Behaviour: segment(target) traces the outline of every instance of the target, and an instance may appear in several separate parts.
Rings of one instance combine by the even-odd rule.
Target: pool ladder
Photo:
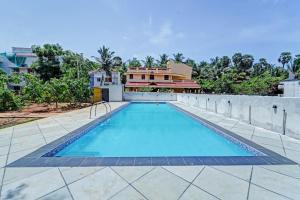
[[[90,109],[90,117],[89,117],[91,120],[92,110],[95,104],[95,107],[94,116],[98,115],[97,114],[97,105],[101,104],[105,106],[105,110],[106,110],[105,116],[107,117],[108,115],[111,111],[111,104],[110,106],[109,102],[103,101],[99,101],[101,102],[96,102],[94,105],[93,103]]]

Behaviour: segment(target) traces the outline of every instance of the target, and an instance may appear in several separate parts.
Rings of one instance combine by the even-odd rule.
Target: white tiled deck
[[[300,199],[300,165],[240,166],[160,166],[154,167],[150,166],[136,167],[97,167],[23,168],[5,168],[4,166],[34,151],[40,147],[74,130],[91,121],[89,117],[89,108],[86,108],[40,120],[0,130],[0,169],[1,199],[102,199],[161,199],[165,200],[172,199],[266,199]],[[176,105],[219,125],[299,163],[300,159],[300,141],[288,137],[227,118],[176,103]],[[118,107],[124,103],[111,103],[113,109]],[[99,115],[104,113],[104,108],[99,108]]]

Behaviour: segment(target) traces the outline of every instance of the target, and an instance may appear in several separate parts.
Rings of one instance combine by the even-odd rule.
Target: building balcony
[[[139,73],[152,74],[150,73],[156,74],[154,73],[158,74],[171,73],[171,69],[167,68],[129,68],[127,71],[127,73]]]

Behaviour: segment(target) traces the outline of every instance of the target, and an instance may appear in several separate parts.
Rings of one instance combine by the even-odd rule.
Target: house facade
[[[168,61],[166,68],[154,67],[156,68],[128,68],[126,75],[126,79],[127,81],[125,87],[130,91],[140,91],[141,88],[157,88],[158,90],[161,88],[171,89],[174,92],[189,92],[198,93],[200,88],[200,87],[195,81],[191,80],[192,71],[191,67],[185,64],[181,63],[176,63],[173,61]]]
[[[90,81],[90,87],[93,88],[94,94],[93,98],[94,102],[101,101],[122,101],[123,97],[123,85],[121,84],[120,73],[121,72],[111,71],[109,75],[106,71],[102,70],[95,70],[90,72],[89,71]]]
[[[32,71],[30,65],[38,59],[36,55],[33,53],[31,48],[16,47],[12,47],[12,51],[10,52],[6,52],[0,53],[0,69],[9,75],[13,73],[29,73]]]
[[[33,53],[31,48],[16,47],[12,47],[12,51],[10,52],[6,52],[0,53],[0,70],[4,72],[8,75],[17,74],[22,74],[31,73],[32,71],[31,64],[36,61],[38,60],[37,56]],[[8,83],[8,88],[12,89],[13,90],[18,91],[25,85],[25,81],[23,80],[19,83]]]

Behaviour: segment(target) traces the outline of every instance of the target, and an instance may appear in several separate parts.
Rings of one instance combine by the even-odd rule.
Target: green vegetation
[[[58,44],[46,44],[41,47],[39,46],[33,46],[33,51],[38,55],[38,60],[34,63],[32,65],[34,72],[33,74],[14,74],[9,77],[1,71],[0,74],[0,111],[11,110],[16,110],[22,107],[26,103],[55,103],[57,109],[59,102],[63,102],[77,105],[85,102],[89,102],[91,93],[89,86],[89,77],[88,72],[99,68],[109,71],[116,65],[122,65],[122,61],[120,57],[112,57],[114,53],[104,46],[99,49],[100,58],[95,59],[99,64],[90,60],[86,59],[81,55],[70,51],[66,51]],[[24,80],[25,85],[18,94],[7,88],[9,83],[19,83]]]
[[[151,56],[146,56],[145,60],[141,61],[136,58],[130,59],[126,62],[123,62],[121,57],[115,56],[115,53],[103,45],[98,51],[98,57],[94,57],[95,62],[85,58],[80,54],[71,51],[65,50],[58,44],[46,44],[42,46],[33,46],[33,52],[37,54],[38,60],[32,66],[34,73],[21,75],[15,74],[8,76],[0,70],[0,111],[13,110],[17,110],[27,103],[42,103],[55,104],[57,108],[59,102],[79,105],[84,102],[89,102],[91,93],[89,87],[89,76],[88,72],[100,68],[109,73],[113,70],[118,70],[121,74],[121,80],[123,84],[127,83],[125,74],[128,67],[141,67],[143,62],[145,67],[151,68],[155,66],[166,68],[169,58],[167,54],[162,54],[157,61]],[[184,63],[192,67],[192,79],[198,82],[203,93],[217,93],[257,95],[278,95],[278,91],[277,86],[280,81],[286,79],[289,74],[294,74],[296,78],[300,78],[300,55],[297,55],[293,58],[292,54],[288,52],[282,52],[278,59],[280,66],[276,66],[267,62],[266,58],[260,58],[256,63],[253,56],[248,54],[236,53],[231,57],[225,56],[212,58],[209,62],[205,61],[197,62],[189,58],[185,59],[182,53],[173,54],[173,60],[178,63]],[[20,92],[14,92],[8,88],[9,83],[16,84],[26,82]],[[151,91],[172,92],[167,88],[163,89],[153,88],[141,88],[140,91],[151,92]]]
[[[9,77],[7,77],[5,73],[0,70],[0,111],[12,110],[16,110],[23,106],[20,98],[19,96],[14,94],[14,92],[13,92],[7,88],[7,82],[9,81]]]

